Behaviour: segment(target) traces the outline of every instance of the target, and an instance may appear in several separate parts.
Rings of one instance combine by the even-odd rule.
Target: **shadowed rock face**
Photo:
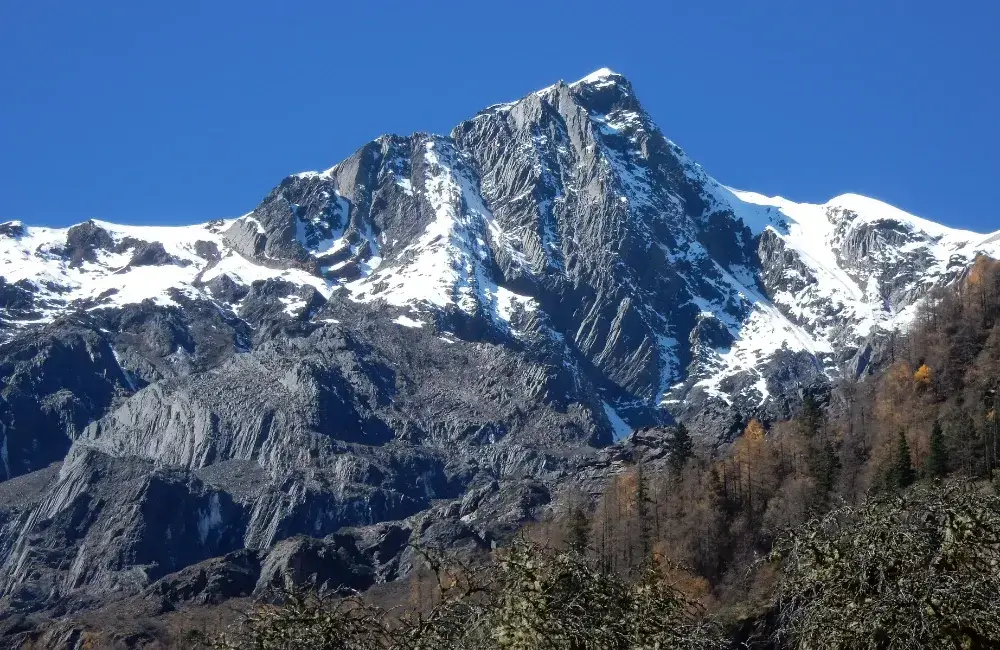
[[[61,232],[0,223],[0,588],[9,612],[70,613],[131,597],[160,612],[182,603],[215,603],[288,580],[361,588],[405,575],[413,566],[412,542],[479,554],[544,509],[561,489],[595,489],[627,459],[663,462],[662,428],[677,418],[710,442],[725,443],[752,417],[779,419],[796,411],[804,393],[822,393],[842,371],[862,374],[881,360],[882,332],[905,323],[896,317],[933,287],[952,281],[994,237],[952,232],[853,198],[816,207],[732,191],[717,183],[658,130],[623,77],[604,71],[573,84],[558,83],[510,104],[491,106],[447,135],[383,136],[325,172],[289,175],[243,218],[182,228],[154,229],[88,222]]]
[[[135,250],[129,264],[130,267],[143,266],[155,266],[171,264],[174,261],[166,251],[162,243],[158,242],[140,244]]]
[[[127,388],[127,379],[115,359],[114,352],[107,338],[83,322],[66,322],[36,330],[32,336],[18,337],[0,346],[2,382],[0,393],[0,433],[2,440],[2,478],[12,478],[61,460],[69,449],[69,444],[95,417],[106,411]]]
[[[97,258],[97,251],[113,248],[114,242],[110,234],[92,221],[88,221],[70,228],[67,232],[65,254],[68,258],[70,265],[78,266],[85,262],[95,262]]]
[[[343,537],[330,552],[311,548],[277,556],[263,565],[270,574],[298,577],[314,563],[326,581],[358,586],[394,577],[410,566],[405,553],[410,538],[481,549],[513,528],[549,499],[547,490],[525,501],[520,483],[544,474],[554,481],[569,467],[561,449],[587,448],[610,434],[594,386],[548,360],[546,350],[528,350],[438,336],[433,329],[400,327],[376,308],[361,307],[351,316],[324,305],[328,323],[297,323],[245,352],[216,357],[217,339],[206,339],[183,320],[172,320],[175,309],[153,307],[104,315],[122,328],[118,335],[101,334],[103,319],[70,339],[80,359],[67,363],[75,375],[51,375],[44,369],[8,375],[31,377],[41,390],[49,380],[77,393],[50,416],[63,428],[50,428],[49,453],[26,457],[13,430],[7,435],[13,476],[68,455],[60,472],[41,487],[38,499],[2,507],[0,580],[11,608],[19,610],[73,611],[142,590],[162,576],[242,548],[266,554],[273,545],[296,535],[323,538],[353,526],[367,545],[342,557]],[[213,331],[234,348],[239,333],[218,320]],[[31,406],[36,420],[47,413],[40,389]],[[471,488],[481,496],[460,515],[458,505]],[[168,589],[171,598],[192,599],[191,585]],[[71,354],[74,349],[43,341],[47,354]],[[50,327],[66,337],[75,330],[60,322]],[[454,512],[434,505],[457,499]],[[109,338],[124,351],[119,364]],[[393,521],[395,528],[366,530]],[[233,575],[226,561],[216,570]],[[101,402],[86,392],[101,389]]]

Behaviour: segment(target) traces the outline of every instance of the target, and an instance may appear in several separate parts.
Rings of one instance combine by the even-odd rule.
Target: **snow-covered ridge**
[[[778,351],[804,352],[825,365],[824,373],[836,372],[837,354],[857,347],[871,334],[905,328],[912,319],[921,299],[929,289],[955,281],[981,254],[1000,258],[1000,237],[953,228],[910,214],[884,202],[855,194],[840,195],[823,204],[802,203],[721,186],[705,176],[712,198],[746,224],[758,238],[768,233],[776,239],[769,247],[781,255],[779,262],[762,258],[761,279],[769,296],[751,296],[754,307],[749,317],[733,332],[735,340],[729,347],[718,349],[704,361],[703,377],[694,386],[728,402],[733,398],[719,388],[723,381],[739,373],[758,373],[760,380],[749,389],[765,400],[769,392],[760,370]]]
[[[34,295],[33,309],[17,323],[23,325],[49,321],[66,310],[117,307],[149,300],[159,305],[176,304],[175,296],[179,294],[194,299],[212,299],[204,284],[224,274],[240,284],[248,285],[257,280],[278,278],[313,287],[329,295],[330,282],[299,269],[280,269],[256,264],[235,252],[224,242],[223,233],[236,220],[218,221],[188,226],[135,226],[92,220],[88,224],[111,237],[111,241],[89,246],[83,243],[86,253],[72,247],[69,241],[72,228],[25,227],[15,221],[3,225],[9,234],[0,234],[0,276],[9,284],[19,284]],[[150,260],[136,260],[138,251],[146,249],[150,243],[161,245],[165,256]]]
[[[847,193],[834,197],[822,204],[815,204],[795,202],[779,196],[771,197],[754,192],[725,187],[743,202],[757,206],[778,208],[788,218],[794,213],[802,219],[829,220],[828,212],[840,210],[854,213],[853,220],[870,223],[881,221],[892,221],[900,223],[917,232],[923,233],[930,237],[940,238],[942,243],[949,245],[981,245],[1000,234],[1000,230],[990,233],[982,233],[949,227],[937,222],[914,215],[880,200],[853,193]]]
[[[816,280],[812,291],[845,306],[856,322],[856,334],[864,336],[876,327],[888,329],[905,326],[912,314],[916,295],[933,286],[951,281],[979,255],[1000,256],[998,233],[986,234],[952,228],[911,214],[878,200],[854,194],[840,195],[823,204],[796,203],[780,197],[768,197],[752,192],[731,190],[743,205],[735,211],[743,217],[751,212],[746,206],[768,209],[766,226],[758,214],[750,217],[748,225],[759,233],[762,227],[777,234],[813,274]],[[807,302],[803,296],[779,295],[776,301],[800,312],[799,316],[808,319]]]

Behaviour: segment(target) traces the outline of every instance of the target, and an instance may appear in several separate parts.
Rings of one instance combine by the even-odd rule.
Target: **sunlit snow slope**
[[[1000,256],[999,233],[984,234],[954,229],[910,214],[875,199],[852,194],[841,195],[823,204],[809,204],[723,187],[708,179],[712,197],[750,227],[759,240],[760,271],[757,276],[766,296],[754,296],[755,309],[740,324],[733,345],[710,352],[694,386],[728,402],[743,393],[763,402],[770,395],[763,367],[780,352],[804,352],[818,361],[827,376],[838,372],[848,361],[856,372],[865,360],[857,358],[866,341],[879,334],[906,328],[921,300],[932,288],[953,282],[981,255]],[[740,371],[758,378],[734,393],[733,387],[719,388]]]

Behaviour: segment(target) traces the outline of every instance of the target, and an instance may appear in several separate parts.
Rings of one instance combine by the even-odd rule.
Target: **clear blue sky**
[[[18,218],[32,224],[66,225],[90,217],[136,223],[186,223],[244,213],[287,173],[328,167],[382,132],[445,131],[489,104],[510,100],[563,78],[571,81],[605,65],[630,77],[645,106],[666,133],[725,184],[800,200],[821,201],[848,191],[870,195],[944,223],[986,231],[1000,228],[996,198],[1000,167],[1000,38],[1000,3],[910,0],[703,0],[630,2],[546,1],[277,2],[210,0],[161,2],[0,0],[0,220]]]

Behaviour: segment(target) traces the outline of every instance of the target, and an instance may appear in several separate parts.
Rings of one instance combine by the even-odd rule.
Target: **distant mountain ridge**
[[[615,467],[615,441],[680,419],[707,441],[727,442],[751,416],[771,421],[794,413],[805,394],[822,393],[842,372],[861,373],[878,358],[883,334],[906,326],[926,292],[959,279],[980,254],[1000,256],[1000,237],[950,229],[865,197],[845,195],[818,206],[731,189],[719,183],[665,136],[646,113],[627,79],[604,68],[573,84],[557,83],[509,104],[492,105],[447,135],[382,136],[326,171],[289,175],[247,216],[186,227],[123,226],[92,220],[64,230],[0,224],[0,426],[3,478],[31,486],[0,506],[0,590],[10,608],[80,608],[120,593],[138,593],[159,579],[211,558],[253,551],[265,565],[282,541],[304,534],[341,548],[345,570],[362,583],[394,579],[409,570],[406,540],[432,537],[449,545],[487,546],[539,510],[570,481],[599,480]],[[154,517],[169,502],[174,518]]]

